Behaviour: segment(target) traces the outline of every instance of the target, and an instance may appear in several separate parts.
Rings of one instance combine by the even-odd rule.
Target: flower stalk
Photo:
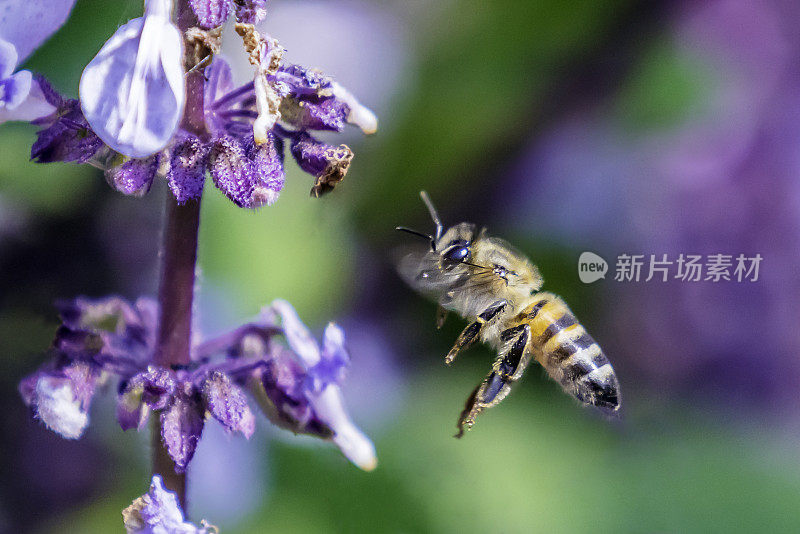
[[[166,367],[179,367],[190,364],[191,329],[200,209],[200,199],[190,201],[181,206],[168,190],[166,201],[166,214],[161,255],[159,301],[160,317],[155,360],[157,364]],[[162,442],[161,418],[153,418],[153,474],[161,475],[167,488],[177,493],[182,509],[186,510],[186,473],[177,473],[174,464]]]
[[[200,198],[193,199],[180,205],[171,192],[167,191],[165,215],[162,243],[158,299],[159,305],[159,326],[155,356],[155,363],[164,367],[174,367],[187,366],[191,360],[191,328],[200,216]],[[175,465],[162,441],[162,418],[153,418],[153,474],[162,476],[165,486],[177,494],[182,509],[186,512],[186,471],[176,472]],[[204,111],[204,78],[202,73],[197,71],[186,74],[186,98],[181,128],[200,136],[205,133]],[[197,22],[187,0],[177,0],[177,17],[179,29],[184,32]]]

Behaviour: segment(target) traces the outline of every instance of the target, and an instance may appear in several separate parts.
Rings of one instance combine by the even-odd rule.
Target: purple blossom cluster
[[[179,204],[201,198],[206,175],[210,175],[215,186],[239,207],[256,208],[274,203],[284,185],[284,154],[285,144],[300,168],[316,177],[310,194],[317,197],[330,191],[345,177],[354,154],[347,145],[330,145],[312,136],[312,131],[342,131],[347,123],[356,124],[367,134],[377,131],[377,118],[335,80],[316,70],[283,61],[284,49],[271,36],[261,34],[254,24],[266,16],[266,0],[195,0],[189,3],[199,23],[191,33],[198,50],[184,50],[183,37],[171,19],[172,0],[146,0],[144,15],[121,26],[84,70],[80,85],[80,100],[64,99],[42,77],[33,77],[29,71],[13,72],[17,62],[15,46],[0,39],[0,87],[4,87],[0,108],[16,109],[15,115],[0,116],[0,120],[25,119],[41,126],[30,155],[39,164],[57,161],[92,164],[104,170],[110,186],[126,195],[142,195],[149,191],[157,175],[164,177]],[[254,69],[253,81],[234,88],[229,64],[219,53],[219,27],[232,13]],[[186,88],[184,56],[189,56],[203,54],[189,70],[199,70],[205,78],[202,119],[190,129],[183,120]]]
[[[144,297],[131,304],[116,296],[95,300],[83,298],[58,304],[62,322],[53,341],[50,361],[20,382],[20,392],[25,402],[46,426],[66,438],[79,439],[89,424],[89,408],[98,388],[108,383],[117,387],[117,419],[123,430],[144,428],[151,414],[160,418],[163,443],[178,471],[184,471],[193,457],[207,419],[214,419],[230,432],[250,437],[256,426],[248,395],[257,401],[264,414],[277,425],[297,433],[308,434],[334,442],[351,461],[366,471],[376,467],[375,449],[369,439],[352,423],[343,403],[340,387],[349,361],[342,330],[332,322],[326,327],[320,347],[287,301],[278,300],[263,311],[259,319],[194,347],[191,365],[166,367],[155,365],[157,321],[157,303]]]

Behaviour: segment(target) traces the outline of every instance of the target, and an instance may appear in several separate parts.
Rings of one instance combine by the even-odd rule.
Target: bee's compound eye
[[[458,263],[463,261],[468,258],[470,253],[469,248],[466,244],[461,244],[452,246],[444,252],[444,257],[448,260],[452,262]]]

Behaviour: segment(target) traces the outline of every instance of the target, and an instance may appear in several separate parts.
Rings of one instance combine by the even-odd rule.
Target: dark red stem
[[[200,210],[200,199],[179,205],[172,194],[168,190],[162,244],[158,301],[160,306],[159,327],[155,357],[155,364],[166,367],[189,364],[191,358],[191,333]],[[159,418],[154,418],[153,431],[153,474],[160,474],[167,488],[177,493],[182,508],[186,513],[186,473],[178,473],[161,440],[161,423]],[[181,128],[202,137],[205,133],[203,94],[205,80],[202,73],[196,71],[186,75],[186,99]],[[177,11],[178,25],[182,32],[195,24],[194,16],[186,0],[179,0]]]

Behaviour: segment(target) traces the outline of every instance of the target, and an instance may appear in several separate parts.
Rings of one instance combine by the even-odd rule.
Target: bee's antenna
[[[401,226],[399,226],[394,229],[396,230],[406,232],[423,238],[429,241],[433,250],[435,251],[435,242],[432,236],[428,234],[414,230],[413,229]]]
[[[394,229],[400,231],[402,231],[425,238],[427,240],[431,240],[432,236],[415,230],[407,227],[399,226]]]
[[[434,206],[427,193],[424,190],[420,192],[420,196],[427,207],[430,214],[436,227],[435,240],[434,242],[439,240],[442,234],[444,228],[442,223]]]

